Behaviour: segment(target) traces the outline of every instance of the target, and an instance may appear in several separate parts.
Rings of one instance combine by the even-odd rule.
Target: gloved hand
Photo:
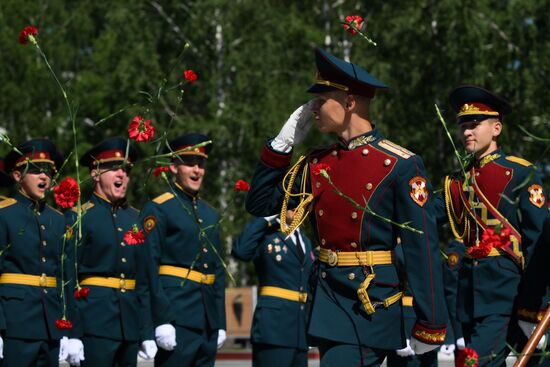
[[[401,357],[405,357],[414,356],[415,354],[414,350],[411,347],[410,343],[410,339],[407,339],[406,341],[407,345],[406,347],[402,349],[396,350],[396,354]]]
[[[158,350],[156,343],[152,340],[146,340],[141,343],[140,351],[139,349],[138,356],[141,358],[145,360],[153,360]]]
[[[451,356],[452,356],[455,350],[455,346],[456,345],[452,344],[441,345],[440,351],[444,354]]]
[[[463,350],[465,347],[465,342],[464,338],[460,338],[456,340],[456,343],[455,343],[458,350]]]
[[[83,344],[81,340],[74,338],[70,338],[67,343],[67,353],[68,351],[67,362],[72,366],[80,366],[80,362],[85,359],[84,354],[84,348]]]
[[[218,331],[217,344],[217,349],[219,349],[223,346],[226,339],[226,331],[222,329],[219,329]]]
[[[3,359],[3,348],[4,342],[3,344],[3,340],[0,336],[0,359]]]
[[[309,101],[294,111],[283,126],[279,133],[271,143],[271,147],[278,152],[286,153],[290,152],[293,146],[299,144],[306,136],[312,124],[311,118],[312,114],[311,108],[314,101]]]
[[[60,362],[64,361],[67,359],[68,355],[68,341],[69,339],[65,336],[60,339],[60,345],[59,354],[58,358]]]
[[[528,322],[522,320],[518,320],[518,324],[523,332],[527,338],[530,338],[536,328],[537,324]],[[538,349],[542,349],[545,345],[546,339],[546,335],[543,335],[536,347]]]
[[[413,351],[418,355],[426,353],[435,349],[439,347],[441,345],[436,345],[428,344],[424,343],[417,339],[413,337],[412,337],[410,345]]]
[[[155,336],[157,345],[161,348],[168,351],[172,351],[175,347],[177,345],[176,340],[176,331],[173,325],[169,324],[163,324],[156,327],[155,332]]]
[[[264,217],[262,218],[268,222],[268,223],[271,222],[280,216],[280,214],[275,214],[270,216]]]

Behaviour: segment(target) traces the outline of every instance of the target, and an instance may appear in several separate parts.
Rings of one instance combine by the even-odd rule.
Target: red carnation
[[[473,258],[480,259],[480,258],[484,258],[488,256],[492,249],[492,247],[489,243],[489,245],[480,243],[479,246],[474,246],[470,247],[467,249],[467,253]]]
[[[320,163],[312,166],[312,171],[314,175],[319,176],[317,175],[322,175],[323,177],[327,177],[329,172],[331,168],[328,164],[324,163]]]
[[[190,70],[185,70],[183,74],[184,78],[191,84],[195,84],[194,83],[197,79],[197,75],[193,70],[189,69]]]
[[[138,142],[146,142],[153,138],[155,134],[155,129],[151,124],[151,120],[145,120],[142,116],[138,115],[133,118],[133,119],[128,128],[129,137],[134,140]]]
[[[239,179],[235,184],[235,190],[238,191],[249,191],[250,189],[250,185],[245,181],[241,179]]]
[[[27,26],[20,32],[19,37],[19,43],[23,44],[27,44],[29,41],[34,44],[36,43],[35,37],[38,35],[38,31],[37,27],[33,26]]]
[[[75,299],[84,299],[88,297],[89,293],[89,288],[83,287],[79,288],[81,289],[76,289],[73,294]]]
[[[145,236],[142,229],[138,229],[138,226],[134,224],[132,228],[125,233],[123,238],[126,243],[130,245],[134,245],[143,243],[145,240]]]
[[[477,352],[473,349],[467,347],[459,351],[456,357],[455,366],[458,367],[477,367],[478,365],[478,356]]]
[[[67,177],[65,180],[61,181],[59,185],[54,188],[54,197],[57,204],[62,208],[66,209],[74,207],[80,196],[80,190],[76,180],[71,177]]]
[[[482,235],[481,243],[488,244],[495,248],[499,248],[508,245],[510,242],[510,234],[511,232],[509,228],[504,228],[499,231],[492,228],[486,228]]]
[[[169,170],[170,169],[166,166],[159,166],[153,171],[153,175],[156,177],[160,176],[162,172],[168,172]]]
[[[344,29],[346,30],[353,35],[357,34],[356,28],[357,29],[361,31],[364,24],[365,24],[363,19],[361,16],[355,15],[350,15],[345,17],[345,20],[346,24],[344,24]],[[353,25],[356,29],[352,28],[350,25]]]
[[[68,320],[64,319],[60,319],[55,321],[55,325],[57,329],[62,330],[68,330],[72,329],[72,323]]]

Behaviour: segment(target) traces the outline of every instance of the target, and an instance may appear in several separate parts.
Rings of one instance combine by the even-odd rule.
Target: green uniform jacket
[[[146,242],[152,253],[153,262],[151,275],[157,280],[151,289],[154,326],[172,322],[178,325],[201,330],[209,329],[226,329],[225,306],[225,273],[220,259],[216,253],[223,255],[223,250],[220,243],[219,222],[220,218],[217,212],[201,198],[188,195],[175,184],[172,189],[144,205],[140,216],[147,235]],[[204,274],[215,274],[215,284],[201,284],[190,280],[168,275],[155,276],[159,271],[159,265],[166,265],[189,268]]]
[[[77,242],[78,276],[80,281],[89,276],[122,278],[136,280],[136,287],[135,291],[101,286],[85,285],[90,291],[87,297],[76,300],[83,326],[83,334],[119,340],[130,341],[149,340],[153,338],[147,271],[149,264],[145,243],[137,244],[128,244],[124,237],[126,233],[139,223],[139,212],[125,203],[120,206],[114,206],[107,200],[94,193],[88,202],[83,204],[82,225],[82,239],[78,241],[78,227],[74,225],[71,246]],[[75,210],[66,212],[67,226],[73,226],[78,219]]]
[[[418,319],[414,327],[413,336],[427,343],[442,344],[445,334],[447,315],[444,301],[440,259],[437,241],[437,230],[430,188],[421,157],[387,140],[376,129],[347,143],[341,142],[309,154],[307,158],[306,191],[314,195],[311,217],[317,243],[322,249],[339,252],[374,251],[389,251],[394,249],[398,236],[402,240],[405,257],[405,270],[411,291],[415,294],[414,305]],[[308,332],[312,337],[376,348],[394,350],[406,346],[402,304],[398,301],[388,307],[378,304],[374,314],[368,316],[356,293],[365,278],[365,272],[374,272],[376,276],[366,291],[372,302],[381,302],[401,291],[402,287],[395,264],[375,266],[371,269],[360,266],[333,266],[321,261],[319,269]],[[290,165],[291,155],[274,152],[268,143],[257,166],[246,201],[247,210],[255,216],[267,216],[280,211],[283,194],[281,183]],[[408,223],[423,234],[403,229],[356,208],[346,199],[338,195],[319,171],[319,163],[328,165],[330,178],[336,187],[360,205],[367,203],[376,214],[399,223]],[[293,189],[297,191],[301,184],[302,170],[298,175]]]
[[[520,240],[518,245],[509,244],[508,251],[521,249],[527,265],[542,231],[544,221],[547,216],[547,210],[540,177],[530,163],[520,158],[508,156],[499,149],[466,169],[469,175],[475,175],[475,180],[484,197],[519,234]],[[514,256],[507,253],[501,256],[494,256],[476,259],[465,257],[459,271],[459,278],[457,316],[461,322],[471,322],[472,319],[494,314],[511,315],[522,275],[521,260],[514,260]],[[455,235],[463,236],[466,249],[476,244],[476,225],[470,225],[470,231],[466,231],[454,218],[461,215],[467,206],[464,202],[473,201],[477,203],[483,203],[481,196],[471,194],[469,189],[463,183],[463,177],[458,174],[451,176],[444,195],[439,197],[436,204],[438,219],[450,220],[455,229]],[[485,205],[475,204],[481,222],[492,227],[503,220],[497,219]],[[478,226],[479,240],[484,229]],[[464,200],[460,196],[471,199]]]
[[[70,246],[64,245],[65,221],[61,213],[42,202],[36,202],[18,192],[14,197],[3,200],[0,204],[0,249],[2,253],[0,260],[0,274],[11,273],[53,277],[57,278],[57,288],[48,288],[35,286],[14,284],[0,284],[0,319],[6,320],[2,327],[6,336],[12,338],[42,340],[59,339],[63,336],[78,336],[78,318],[72,297],[72,289],[74,281],[67,272],[74,259]],[[63,317],[62,278],[67,283],[64,288],[64,293],[67,297],[67,317],[72,324],[74,329],[70,331],[56,329],[55,322]],[[61,259],[64,253],[64,273],[62,277]]]
[[[264,218],[254,218],[247,225],[233,244],[232,255],[243,261],[254,261],[256,272],[259,278],[259,287],[266,286],[273,286],[297,292],[308,293],[309,276],[313,262],[315,258],[310,241],[302,232],[301,236],[305,245],[304,258],[300,260],[297,247],[291,238],[285,240],[285,235],[279,230],[280,224],[276,221],[269,223]],[[307,303],[303,303],[276,297],[259,295],[254,315],[251,334],[251,343],[260,343],[308,350],[308,345],[306,339],[306,317],[311,297],[309,292]]]

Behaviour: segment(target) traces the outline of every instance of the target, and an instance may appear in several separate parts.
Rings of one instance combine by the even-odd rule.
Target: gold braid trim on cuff
[[[519,318],[533,323],[538,323],[542,320],[544,313],[544,311],[533,311],[526,308],[519,308],[517,312]]]
[[[306,187],[308,171],[308,165],[306,161],[306,156],[301,156],[293,167],[288,170],[283,180],[282,186],[285,193],[280,215],[281,231],[285,236],[289,236],[292,233],[304,222],[311,210],[311,206],[314,196],[306,191]],[[288,204],[290,197],[300,197],[300,201],[297,207],[296,206],[293,219],[289,226],[287,226],[286,215]],[[292,194],[292,188],[298,174],[303,165],[302,178],[300,192],[296,194]],[[285,187],[285,183],[289,175],[288,183]]]
[[[446,333],[444,332],[434,331],[432,332],[424,330],[416,330],[413,332],[413,336],[419,340],[423,342],[425,342],[429,344],[441,344],[444,342]]]

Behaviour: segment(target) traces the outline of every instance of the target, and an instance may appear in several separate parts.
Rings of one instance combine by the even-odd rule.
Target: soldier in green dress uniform
[[[507,101],[494,93],[478,86],[467,85],[456,88],[450,95],[450,102],[457,115],[461,139],[467,152],[473,156],[471,163],[465,169],[465,174],[461,171],[446,177],[444,194],[436,205],[439,218],[447,218],[456,238],[464,241],[466,247],[465,256],[459,269],[457,317],[462,325],[466,346],[473,349],[479,354],[479,366],[500,366],[509,352],[506,342],[509,337],[509,328],[524,266],[528,261],[542,230],[547,213],[545,196],[540,177],[531,163],[519,157],[507,155],[498,145],[498,138],[503,128],[503,116],[511,112],[511,106]]]
[[[88,167],[94,185],[94,189],[89,201],[83,204],[79,232],[77,209],[66,212],[67,225],[73,228],[73,239],[76,243],[77,264],[79,284],[80,288],[76,290],[75,295],[83,326],[84,335],[83,340],[86,351],[86,358],[83,364],[87,366],[136,366],[138,350],[141,346],[140,355],[147,359],[153,359],[156,351],[151,320],[150,301],[148,293],[148,253],[145,248],[143,232],[140,227],[138,210],[130,206],[126,200],[126,191],[130,180],[129,175],[133,164],[137,159],[137,152],[124,138],[110,138],[101,142],[86,152],[79,160],[82,165]],[[80,231],[83,237],[77,236]]]
[[[167,191],[144,205],[140,217],[147,236],[146,242],[152,252],[153,262],[152,274],[156,276],[156,283],[151,290],[154,326],[157,344],[160,348],[155,359],[155,366],[214,366],[217,349],[223,345],[226,336],[225,299],[225,273],[219,256],[223,254],[220,238],[219,223],[220,217],[216,210],[199,196],[205,173],[206,160],[212,147],[207,136],[196,133],[189,133],[172,140],[167,151],[173,154],[170,170],[175,179],[167,186]]]
[[[46,139],[32,139],[12,150],[6,157],[6,171],[10,173],[19,190],[15,195],[0,202],[0,328],[3,341],[3,367],[57,366],[60,359],[66,359],[74,364],[78,364],[83,354],[82,341],[73,337],[78,335],[78,319],[70,294],[71,286],[73,282],[68,273],[68,266],[74,258],[69,247],[64,245],[65,224],[63,214],[46,204],[45,198],[57,169],[62,163],[62,157],[52,142]],[[74,329],[58,329],[56,321],[61,320],[63,316],[74,325]]]
[[[321,366],[362,366],[379,365],[390,351],[406,347],[405,329],[401,299],[403,294],[393,250],[398,236],[402,239],[405,261],[405,271],[414,300],[417,317],[411,332],[411,347],[418,355],[434,349],[444,342],[447,321],[431,186],[427,180],[422,158],[385,138],[371,121],[369,107],[377,89],[388,88],[359,66],[340,59],[321,49],[316,49],[317,78],[309,90],[317,98],[295,110],[276,138],[267,142],[256,169],[246,201],[247,210],[255,216],[265,216],[286,210],[287,203],[296,201],[297,213],[290,226],[283,225],[284,233],[291,233],[304,219],[304,214],[309,213],[315,233],[315,241],[320,247],[320,264],[312,304],[308,333],[318,343],[321,355]],[[309,127],[312,113],[319,131],[336,133],[340,141],[302,156],[291,169],[292,147],[304,139]],[[349,198],[361,206],[367,205],[372,211],[358,209]],[[396,226],[406,222],[413,230]],[[341,191],[347,198],[339,194],[334,187]]]

